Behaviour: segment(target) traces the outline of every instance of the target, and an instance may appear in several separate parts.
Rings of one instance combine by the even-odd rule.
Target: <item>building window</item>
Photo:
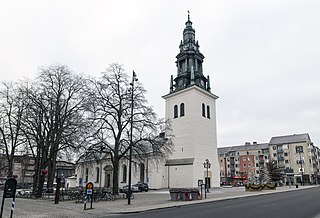
[[[206,104],[202,103],[202,116],[205,117],[205,105]]]
[[[246,157],[243,157],[243,161],[246,161]]]
[[[285,151],[284,156],[288,156],[288,153],[286,152]]]
[[[273,153],[273,157],[276,157],[278,155],[275,153]]]
[[[207,118],[211,119],[210,118],[210,107],[211,106],[207,105]]]
[[[87,167],[85,170],[85,183],[88,183],[88,177],[89,171]]]
[[[123,165],[122,170],[122,182],[125,183],[126,183],[127,179],[127,166],[125,165]]]
[[[174,118],[177,118],[178,116],[178,107],[176,104],[174,107]]]
[[[256,163],[256,167],[259,167],[259,165],[260,164]]]
[[[145,180],[145,165],[144,164],[140,164],[140,181],[144,182]]]
[[[272,147],[274,151],[275,150],[278,148],[275,146]]]
[[[181,103],[180,106],[180,117],[184,116],[185,114],[185,110],[184,103]]]
[[[100,171],[99,167],[96,167],[96,182],[99,182],[100,174],[100,172],[99,169]]]
[[[303,153],[303,146],[296,146],[296,153]]]
[[[290,162],[287,160],[285,160],[285,164],[288,164]]]

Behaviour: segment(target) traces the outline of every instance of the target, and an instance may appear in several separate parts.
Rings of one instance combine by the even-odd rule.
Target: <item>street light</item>
[[[301,185],[304,186],[303,175],[303,167],[302,169],[303,165],[303,160],[301,156],[301,154],[303,151],[303,147],[301,147],[303,146],[299,147],[299,156],[300,162],[301,168],[300,166],[301,176]]]
[[[209,193],[209,186],[208,181],[209,183],[208,179],[209,181],[208,171],[211,166],[211,164],[207,158],[203,164],[205,169],[206,168],[207,175],[206,176],[205,183],[206,187],[205,192],[208,193]]]
[[[132,193],[131,186],[131,177],[132,159],[132,149],[133,141],[132,143],[133,125],[133,117],[134,99],[134,82],[138,80],[134,71],[133,70],[132,81],[130,84],[131,86],[131,108],[130,129],[130,143],[129,148],[130,146],[129,153],[129,180],[127,197],[128,199],[128,205],[130,205],[131,201],[131,191]]]

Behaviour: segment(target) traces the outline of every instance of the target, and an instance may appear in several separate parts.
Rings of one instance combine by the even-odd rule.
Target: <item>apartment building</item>
[[[229,184],[233,185],[242,184],[248,182],[252,183],[257,182],[261,179],[261,174],[265,168],[265,164],[269,161],[270,157],[269,152],[269,145],[266,143],[259,144],[256,142],[251,143],[247,142],[243,145],[234,146],[218,148],[218,158],[220,166],[220,180],[222,184]]]
[[[17,155],[14,157],[13,170],[13,175],[16,177],[17,181],[19,187],[27,187],[31,186],[33,181],[34,167],[34,160],[31,156],[27,155]],[[8,162],[5,155],[4,154],[0,154],[0,184],[4,184],[5,180],[7,179],[8,169]]]
[[[269,143],[270,154],[271,156],[271,160],[277,163],[278,167],[281,171],[283,173],[285,182],[303,183],[309,184],[313,184],[317,183],[317,179],[319,171],[319,158],[318,156],[319,150],[311,141],[309,134],[305,133],[306,134],[298,134],[282,136],[272,137]]]
[[[320,149],[313,144],[308,133],[298,134],[272,137],[269,143],[263,143],[259,144],[256,142],[251,143],[247,142],[243,145],[224,147],[218,148],[218,158],[220,166],[220,180],[222,184],[230,184],[234,185],[248,182],[253,183],[257,183],[264,179],[263,175],[266,171],[265,166],[270,161],[276,163],[283,176],[283,183],[287,184],[291,184],[295,183],[299,184],[319,184],[319,173]]]

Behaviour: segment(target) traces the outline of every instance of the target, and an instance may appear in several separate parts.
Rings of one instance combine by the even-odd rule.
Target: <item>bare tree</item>
[[[133,154],[135,159],[141,159],[146,158],[146,155],[154,154],[154,159],[164,159],[172,150],[171,136],[164,137],[160,137],[159,134],[164,132],[170,128],[164,120],[159,120],[151,107],[147,105],[147,101],[145,97],[145,90],[140,83],[136,83],[133,90],[130,84],[128,77],[121,65],[117,64],[111,64],[100,80],[96,81],[91,81],[91,88],[89,100],[91,100],[90,109],[94,131],[92,136],[90,145],[87,150],[86,154],[81,157],[88,158],[88,154],[95,155],[103,153],[110,157],[113,167],[113,192],[118,193],[119,169],[119,163],[121,159],[128,158],[128,153],[130,146],[130,137],[131,105],[132,107],[131,95],[133,91],[134,104],[133,119]]]
[[[65,65],[55,65],[41,68],[39,77],[34,85],[27,91],[30,102],[30,106],[28,109],[28,116],[25,120],[24,132],[36,161],[36,171],[34,181],[34,187],[37,191],[37,195],[41,196],[44,180],[43,170],[47,168],[48,176],[48,188],[53,186],[57,157],[62,156],[66,157],[69,154],[71,154],[70,150],[77,150],[83,141],[87,126],[84,116],[85,115],[86,101],[85,80],[81,77],[74,74]]]
[[[9,83],[3,82],[0,92],[0,130],[1,144],[4,146],[5,156],[7,160],[7,177],[13,177],[13,168],[14,158],[18,148],[25,142],[23,137],[22,126],[22,119],[25,113],[27,106],[24,94],[21,90],[18,83]]]

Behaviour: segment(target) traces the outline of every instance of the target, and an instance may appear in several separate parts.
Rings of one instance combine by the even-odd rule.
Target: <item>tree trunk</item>
[[[53,188],[54,179],[55,175],[56,165],[56,155],[58,154],[54,153],[52,158],[48,161],[48,182],[47,180],[48,187]]]
[[[113,163],[113,194],[118,194],[119,188],[119,161],[118,157],[115,157]]]
[[[13,176],[14,159],[14,154],[15,150],[13,146],[12,149],[8,159],[8,172],[7,177],[10,178]]]

